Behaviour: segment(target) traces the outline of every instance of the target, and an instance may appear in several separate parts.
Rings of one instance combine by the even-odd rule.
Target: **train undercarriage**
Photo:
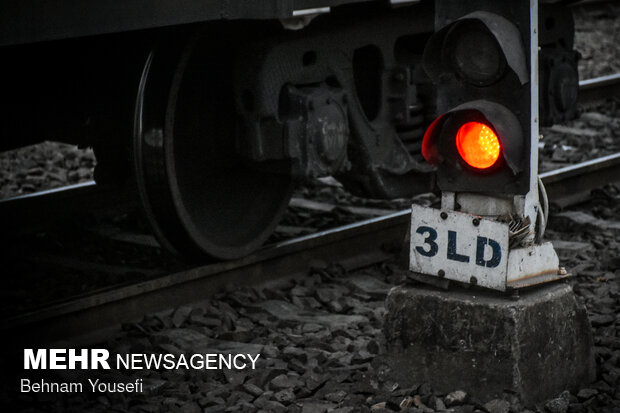
[[[434,190],[433,169],[420,155],[425,128],[435,116],[434,88],[421,66],[426,41],[434,31],[432,2],[395,8],[373,2],[335,7],[318,7],[289,12],[275,7],[272,16],[232,15],[226,20],[214,17],[209,21],[136,28],[31,42],[3,41],[4,71],[2,82],[4,101],[0,125],[1,151],[46,139],[64,141],[94,148],[97,159],[95,177],[98,184],[134,186],[144,213],[161,244],[173,252],[194,257],[237,258],[251,253],[267,239],[285,210],[295,184],[323,176],[334,176],[355,194],[375,198],[397,198]],[[572,18],[563,5],[547,5],[541,13],[541,106],[543,123],[553,123],[572,116],[577,98],[576,54],[572,49]]]

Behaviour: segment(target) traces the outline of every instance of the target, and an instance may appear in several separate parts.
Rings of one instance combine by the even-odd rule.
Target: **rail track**
[[[585,80],[579,81],[579,102],[582,104],[589,104],[606,98],[610,96],[620,96],[620,74],[613,74]]]
[[[31,332],[36,331],[36,340],[52,341],[131,321],[147,313],[161,310],[208,297],[230,286],[252,286],[278,279],[285,273],[289,277],[305,275],[310,267],[321,267],[337,262],[349,271],[386,260],[402,246],[409,220],[409,210],[403,210],[394,213],[271,245],[243,259],[194,267],[145,281],[106,288],[41,307],[0,321],[0,328],[13,336],[27,340]],[[66,217],[76,214],[76,209],[100,212],[122,212],[131,207],[131,187],[120,191],[109,187],[97,187],[93,181],[81,184],[0,201],[0,215],[9,228],[31,231],[48,225],[50,215]],[[540,174],[552,202],[562,207],[584,201],[592,189],[617,180],[620,175],[620,153]],[[617,90],[620,85],[620,74],[580,82],[580,102],[587,104],[600,100]],[[32,214],[33,209],[45,210],[48,214]]]
[[[254,286],[278,279],[285,273],[287,277],[302,276],[313,266],[320,267],[337,261],[345,270],[350,271],[386,260],[401,246],[406,235],[410,211],[404,210],[392,214],[340,227],[284,242],[265,248],[250,256],[240,260],[200,266],[144,282],[113,288],[74,298],[3,320],[0,327],[15,337],[27,338],[30,332],[36,331],[36,340],[52,341],[135,320],[145,313],[158,311],[206,298],[230,286]],[[591,190],[607,183],[616,181],[620,175],[620,153],[576,165],[541,174],[551,201],[562,206],[567,206],[583,200]]]

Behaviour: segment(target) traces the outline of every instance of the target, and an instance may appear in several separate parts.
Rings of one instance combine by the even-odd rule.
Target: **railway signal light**
[[[507,0],[502,2],[437,0],[435,4],[435,33],[428,39],[423,56],[424,69],[436,88],[436,118],[426,130],[422,144],[422,154],[426,161],[436,167],[436,184],[442,195],[441,210],[413,205],[412,212],[410,269],[418,276],[430,275],[499,290],[523,287],[562,278],[557,257],[550,243],[539,245],[546,218],[539,201],[537,161],[538,119],[538,53],[537,0]]]
[[[531,102],[530,54],[529,7],[523,7],[524,2],[511,1],[494,4],[487,10],[466,10],[464,5],[441,0],[437,5],[436,14],[440,23],[445,20],[443,26],[429,39],[424,52],[423,62],[426,72],[437,87],[437,111],[439,115],[425,133],[423,144],[423,155],[428,162],[437,166],[437,184],[442,191],[463,192],[499,192],[505,195],[525,194],[530,190],[529,157],[532,115]],[[517,24],[525,30],[519,31]]]
[[[456,144],[458,152],[462,159],[471,167],[482,170],[487,169],[495,165],[499,157],[501,150],[501,146],[498,138],[491,126],[480,122],[467,122],[461,126],[457,132],[456,139]]]

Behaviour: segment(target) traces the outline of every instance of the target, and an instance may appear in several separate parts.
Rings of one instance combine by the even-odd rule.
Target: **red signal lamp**
[[[422,154],[427,162],[435,166],[463,164],[471,170],[486,174],[493,174],[497,172],[501,157],[503,164],[514,175],[523,170],[523,150],[525,146],[524,137],[519,121],[513,113],[502,105],[492,102],[480,100],[466,103],[455,108],[439,116],[428,128],[425,133],[422,144]]]
[[[467,122],[458,129],[456,136],[456,146],[459,154],[464,161],[470,166],[477,169],[486,169],[491,167],[496,163],[499,158],[501,150],[501,145],[497,136],[491,127],[481,122]]]
[[[527,5],[516,6],[516,2],[499,2],[481,11],[477,5],[449,0],[436,0],[435,5],[437,31],[426,42],[422,62],[425,72],[436,87],[435,110],[438,115],[426,130],[422,142],[422,154],[427,163],[434,166],[434,187],[443,192],[488,194],[513,196],[527,194],[531,188],[531,162],[536,158],[530,152],[538,121],[537,106],[532,93],[534,86],[530,73],[536,58],[531,53],[530,13]]]

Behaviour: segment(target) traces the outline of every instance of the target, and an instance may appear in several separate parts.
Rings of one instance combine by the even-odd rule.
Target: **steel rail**
[[[72,219],[79,215],[88,213],[103,214],[117,214],[130,211],[137,203],[136,189],[132,186],[98,185],[92,180],[78,184],[66,186],[0,200],[0,224],[4,229],[3,233],[12,235],[32,233],[63,222],[67,219]]]
[[[609,75],[580,81],[579,84],[578,100],[580,104],[585,105],[594,103],[610,97],[616,97],[620,96],[620,73]]]
[[[599,8],[603,5],[609,5],[614,6],[615,0],[573,0],[573,3],[568,4],[568,7],[575,8]]]
[[[619,182],[620,178],[620,153],[614,154],[576,164],[540,174],[551,202],[561,207],[573,205],[588,199],[591,190],[602,186],[609,183]]]
[[[320,267],[332,263],[339,263],[348,271],[383,261],[393,255],[389,253],[402,245],[408,228],[410,211],[404,210],[388,215],[340,227],[284,242],[265,248],[250,256],[240,260],[199,266],[140,283],[93,293],[0,321],[0,329],[11,333],[10,337],[19,337],[23,340],[49,341],[83,334],[92,330],[136,320],[144,314],[158,311],[207,298],[229,286],[254,286],[285,277],[304,276],[312,266]],[[567,205],[580,199],[576,194],[587,194],[591,190],[604,184],[620,180],[620,153],[540,174],[552,201]]]
[[[402,245],[406,232],[409,214],[406,210],[390,215],[320,232],[267,247],[241,260],[199,266],[140,283],[93,293],[16,316],[0,321],[0,329],[6,332],[6,337],[17,337],[20,341],[49,342],[62,338],[78,336],[90,331],[135,320],[146,314],[207,298],[229,286],[253,286],[285,277],[304,276],[313,267],[324,267],[330,263],[337,263],[348,271],[386,260],[395,247]]]

